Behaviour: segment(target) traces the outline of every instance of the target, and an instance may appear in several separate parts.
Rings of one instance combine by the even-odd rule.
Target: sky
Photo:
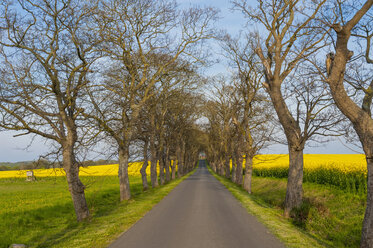
[[[0,132],[0,162],[11,162],[26,161],[38,159],[40,155],[45,154],[48,150],[48,146],[43,139],[36,137],[31,145],[29,146],[32,139],[28,136],[13,137],[15,132],[6,131],[4,132]],[[181,7],[196,6],[211,6],[220,9],[220,17],[221,17],[216,26],[221,29],[225,29],[229,34],[236,35],[243,29],[245,24],[245,20],[239,12],[232,12],[231,8],[232,6],[229,0],[206,0],[202,1],[194,0],[179,0]],[[319,145],[315,143],[309,144],[313,147],[306,147],[305,153],[324,154],[345,154],[355,153],[355,151],[362,152],[354,146],[346,144],[343,138],[341,138],[334,141]],[[206,70],[206,74],[211,75],[215,75],[221,73],[229,69],[223,60]],[[287,153],[287,147],[283,145],[274,145],[261,152],[270,154]],[[212,51],[217,57],[219,52],[217,46],[212,46]]]

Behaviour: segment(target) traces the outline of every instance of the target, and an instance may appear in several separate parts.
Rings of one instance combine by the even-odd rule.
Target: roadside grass
[[[25,244],[29,247],[106,247],[143,216],[156,204],[183,180],[195,171],[183,177],[177,179],[155,189],[150,189],[145,192],[142,191],[141,176],[130,176],[130,183],[132,199],[121,203],[119,201],[119,184],[117,176],[104,176],[80,177],[86,187],[86,197],[90,210],[91,215],[90,219],[81,223],[77,223],[65,177],[46,177],[33,182],[27,182],[23,179],[0,179],[0,248],[7,248],[12,243]]]
[[[240,187],[223,177],[216,174],[209,167],[209,170],[242,204],[246,208],[248,212],[254,215],[276,236],[288,247],[297,247],[301,248],[314,247],[359,247],[360,243],[362,223],[366,204],[366,197],[349,193],[331,186],[327,186],[310,183],[303,183],[304,197],[304,201],[303,205],[292,213],[292,218],[288,219],[283,217],[283,204],[285,197],[287,180],[274,178],[253,177],[252,184],[252,194],[250,195]]]

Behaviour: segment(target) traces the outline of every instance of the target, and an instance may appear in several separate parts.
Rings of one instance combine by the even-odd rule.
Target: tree
[[[69,0],[64,1],[50,0],[22,0],[13,2],[4,0],[1,5],[0,34],[1,71],[0,80],[1,93],[0,100],[1,127],[12,130],[25,131],[19,135],[35,134],[52,141],[57,145],[62,154],[62,164],[65,172],[77,219],[81,221],[88,218],[89,212],[84,193],[85,188],[79,177],[79,164],[76,158],[76,148],[78,143],[83,144],[81,119],[83,91],[89,82],[87,79],[90,69],[99,56],[94,48],[100,43],[95,34],[99,32],[92,23],[97,11],[97,6],[94,2]]]
[[[243,184],[244,189],[251,194],[251,180],[253,165],[253,158],[263,147],[267,145],[273,130],[272,109],[265,97],[263,93],[262,81],[263,77],[260,71],[260,63],[256,57],[255,53],[252,48],[253,42],[252,37],[248,36],[243,39],[241,37],[233,38],[226,34],[221,40],[221,45],[229,62],[230,66],[234,68],[235,72],[232,76],[232,84],[235,88],[234,95],[234,106],[236,106],[233,122],[236,127],[236,132],[237,139],[235,143],[239,146],[236,149],[236,158],[238,169],[237,171],[236,182],[241,185],[242,175],[242,157],[245,156],[245,170]]]
[[[178,58],[194,56],[197,61],[204,55],[197,49],[202,41],[208,39],[212,36],[211,23],[215,21],[216,11],[210,8],[203,9],[197,8],[192,8],[179,12],[175,1],[155,1],[147,0],[127,1],[114,0],[103,2],[101,8],[101,16],[97,23],[105,31],[101,34],[106,43],[100,47],[107,60],[102,61],[111,69],[100,71],[102,81],[92,90],[98,94],[91,92],[91,101],[95,111],[91,113],[86,113],[86,116],[96,120],[101,130],[105,131],[107,135],[117,143],[119,159],[120,199],[125,200],[131,198],[128,177],[128,158],[129,146],[134,136],[134,126],[145,103],[154,93],[153,91],[155,84],[159,83],[160,78],[174,65]],[[108,96],[99,98],[100,102],[96,98],[96,94]]]
[[[326,134],[330,131],[319,131],[325,128],[327,130],[336,125],[336,120],[326,119],[320,112],[330,109],[324,107],[330,105],[329,96],[322,94],[327,98],[321,98],[316,94],[316,98],[302,99],[304,93],[296,95],[293,103],[285,96],[286,90],[292,83],[294,92],[306,92],[314,87],[304,87],[305,83],[300,80],[296,80],[299,71],[304,73],[306,59],[313,56],[326,45],[323,41],[327,33],[316,21],[321,15],[319,10],[325,5],[325,0],[308,2],[292,1],[274,1],[270,3],[259,0],[255,8],[248,5],[247,1],[234,1],[235,8],[239,10],[250,20],[260,24],[266,32],[257,33],[256,53],[260,60],[264,69],[264,86],[272,102],[285,135],[289,153],[289,172],[284,215],[289,217],[292,209],[301,205],[303,194],[302,184],[303,180],[303,151],[307,141],[314,135]],[[307,95],[314,97],[313,93]],[[321,102],[322,107],[318,107]],[[306,116],[301,119],[301,115]]]
[[[331,67],[327,76],[326,81],[330,87],[331,93],[336,105],[340,110],[351,122],[359,138],[366,157],[368,171],[367,178],[367,205],[365,213],[362,231],[361,247],[373,247],[373,120],[371,114],[371,106],[373,93],[372,89],[373,83],[372,79],[361,82],[362,84],[353,83],[354,88],[358,89],[358,93],[362,93],[362,97],[357,101],[346,92],[351,83],[346,77],[348,73],[347,63],[351,60],[353,53],[348,47],[348,42],[351,38],[352,33],[357,38],[366,42],[365,51],[361,54],[368,64],[372,62],[370,51],[371,24],[373,20],[372,15],[372,9],[373,1],[369,0],[362,3],[353,2],[354,8],[349,9],[357,9],[348,17],[348,12],[344,5],[341,1],[336,1],[336,9],[338,14],[334,20],[329,20],[329,26],[332,27],[336,35],[335,48],[335,55],[331,62]]]
[[[205,107],[205,115],[209,121],[208,127],[209,139],[209,144],[208,157],[214,169],[214,166],[219,173],[224,173],[226,178],[231,178],[230,166],[232,141],[232,134],[235,134],[232,130],[232,117],[234,109],[231,97],[230,97],[233,91],[233,86],[227,85],[224,77],[212,79],[215,84],[215,88],[211,95],[211,99],[206,102]],[[235,170],[235,165],[232,161],[232,170]],[[235,173],[231,173],[235,176]]]

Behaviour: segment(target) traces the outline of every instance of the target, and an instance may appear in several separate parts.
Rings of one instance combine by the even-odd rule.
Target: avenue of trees
[[[331,136],[349,135],[347,125],[354,129],[365,153],[368,169],[367,182],[368,186],[367,206],[362,229],[361,247],[373,247],[373,175],[372,158],[373,138],[372,134],[373,126],[372,112],[373,86],[371,39],[373,35],[373,1],[327,1],[323,0],[311,1],[256,1],[236,0],[232,2],[234,10],[242,13],[248,22],[243,24],[245,30],[236,38],[221,34],[219,39],[224,55],[228,58],[232,74],[228,77],[215,79],[215,90],[207,100],[205,110],[209,123],[206,128],[209,137],[208,148],[208,159],[213,170],[240,185],[251,194],[252,159],[260,150],[275,141],[287,144],[289,153],[289,170],[286,196],[284,200],[284,217],[290,217],[292,210],[301,206],[303,197],[303,151],[308,141],[321,142],[329,140]],[[244,157],[246,162],[244,171],[242,162]],[[228,169],[232,163],[232,170]]]
[[[120,201],[131,199],[128,165],[132,154],[143,161],[141,172],[144,191],[148,188],[148,175],[153,188],[188,173],[194,168],[200,152],[205,150],[212,170],[230,179],[250,193],[254,156],[270,145],[277,142],[287,145],[289,154],[289,170],[286,196],[284,200],[284,217],[290,217],[292,210],[301,206],[303,199],[303,151],[309,142],[326,142],[333,136],[350,135],[352,129],[365,154],[368,168],[367,181],[367,206],[362,229],[361,247],[373,247],[373,121],[372,117],[373,77],[372,71],[373,0],[320,0],[308,1],[288,0],[258,1],[232,0],[232,9],[245,17],[246,23],[242,23],[242,31],[237,37],[217,29],[214,24],[218,19],[218,11],[213,8],[190,7],[182,9],[173,0],[136,0],[132,1],[110,0],[5,0],[0,3],[0,129],[17,131],[17,135],[35,135],[49,140],[56,160],[60,161],[65,172],[77,219],[81,221],[89,217],[89,210],[85,198],[85,187],[79,178],[80,159],[98,144],[105,143],[112,148],[119,164]],[[230,73],[208,78],[202,77],[201,68],[210,63],[209,41],[220,44],[221,55],[228,63]],[[150,165],[150,175],[145,174]],[[157,175],[157,162],[160,170]]]
[[[213,36],[212,26],[216,18],[216,10],[209,8],[198,8],[178,9],[174,1],[158,1],[144,0],[134,1],[22,0],[16,1],[2,1],[0,7],[0,127],[5,130],[15,130],[20,135],[38,135],[48,140],[56,148],[55,155],[61,157],[78,222],[88,218],[89,211],[85,197],[85,187],[79,178],[79,155],[96,143],[104,140],[117,150],[119,163],[120,201],[131,198],[128,175],[129,150],[130,144],[141,143],[150,156],[152,188],[158,186],[157,161],[160,165],[160,184],[175,177],[175,166],[180,177],[194,168],[202,144],[192,138],[199,135],[194,121],[198,117],[199,97],[194,89],[204,81],[198,74],[196,67],[204,61],[203,42]],[[170,173],[171,158],[173,158],[172,177]],[[148,187],[144,174],[144,190]]]

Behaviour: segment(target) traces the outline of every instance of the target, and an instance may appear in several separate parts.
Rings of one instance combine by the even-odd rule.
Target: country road
[[[181,183],[167,196],[139,221],[108,247],[111,248],[205,248],[221,248],[230,247],[234,248],[247,247],[269,248],[286,247],[268,232],[266,228],[247,212],[225,187],[210,174],[207,169],[204,161],[200,161],[199,167],[195,173]]]

